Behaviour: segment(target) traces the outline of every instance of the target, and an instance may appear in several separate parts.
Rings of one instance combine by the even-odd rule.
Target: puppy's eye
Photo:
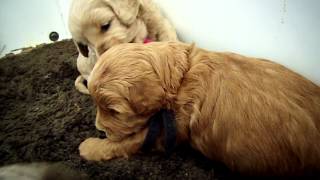
[[[110,23],[106,24],[101,26],[101,31],[104,32],[108,31],[108,30],[110,27]]]
[[[109,109],[109,112],[111,116],[113,116],[119,114],[119,112],[113,109]]]

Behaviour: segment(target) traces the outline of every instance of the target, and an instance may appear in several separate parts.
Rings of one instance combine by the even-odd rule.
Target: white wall
[[[69,0],[1,0],[0,11],[0,22],[1,26],[0,31],[0,57],[6,54],[15,49],[32,46],[42,43],[49,43],[50,41],[49,36],[50,32],[55,31],[59,33],[61,39],[69,38],[70,36],[69,32],[66,25],[66,17],[69,6]]]
[[[195,1],[179,0],[156,0],[166,14],[174,24],[181,38],[188,42],[195,42],[198,46],[212,50],[221,51],[232,51],[246,55],[267,58],[284,65],[312,80],[320,85],[320,1],[318,0],[199,0]]]
[[[320,85],[320,57],[320,0],[196,0],[155,0],[171,20],[175,26],[181,39],[188,42],[196,42],[198,46],[212,50],[219,51],[232,51],[246,55],[270,59],[286,66],[301,74]],[[62,39],[71,37],[67,29],[67,18],[70,0],[1,0],[0,13],[0,56],[13,49],[38,44],[44,42],[50,42],[48,36],[51,31],[57,31]],[[1,53],[1,47],[6,46],[5,51]]]

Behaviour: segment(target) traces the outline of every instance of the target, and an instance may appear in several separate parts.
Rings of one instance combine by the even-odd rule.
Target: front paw
[[[98,161],[105,160],[109,160],[113,158],[114,158],[112,154],[113,154],[110,148],[110,146],[108,146],[108,140],[104,139],[94,138],[88,138],[80,144],[79,148],[80,154],[80,156],[87,160]]]

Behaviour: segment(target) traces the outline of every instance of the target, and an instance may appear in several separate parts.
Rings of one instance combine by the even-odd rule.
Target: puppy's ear
[[[131,107],[137,114],[142,115],[148,114],[158,110],[163,106],[164,102],[165,94],[164,90],[160,84],[161,83],[151,80],[142,80],[142,81],[135,83],[134,86],[130,87],[129,90],[129,100]]]
[[[130,25],[135,21],[139,11],[140,5],[140,1],[138,0],[103,0],[108,4],[106,5],[110,6],[116,15],[124,25]]]

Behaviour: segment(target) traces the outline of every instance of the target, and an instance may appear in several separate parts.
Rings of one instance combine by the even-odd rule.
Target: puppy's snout
[[[96,128],[100,131],[105,131],[105,130],[101,124],[100,124],[98,120],[96,120],[95,124]]]

